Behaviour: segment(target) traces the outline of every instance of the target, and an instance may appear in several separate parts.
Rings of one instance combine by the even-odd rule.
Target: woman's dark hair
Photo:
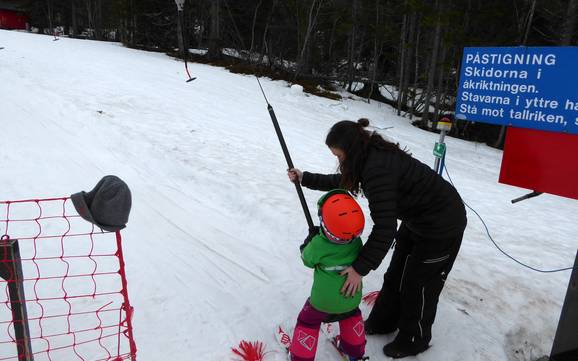
[[[361,175],[369,150],[372,148],[399,153],[408,156],[410,155],[404,150],[400,149],[399,144],[393,143],[386,140],[380,135],[375,132],[370,132],[364,129],[369,125],[369,120],[365,118],[361,118],[356,122],[345,120],[334,124],[327,135],[325,143],[328,147],[340,149],[345,153],[345,157],[344,161],[340,163],[339,169],[341,173],[341,187],[348,190],[354,194],[358,194],[360,190]]]

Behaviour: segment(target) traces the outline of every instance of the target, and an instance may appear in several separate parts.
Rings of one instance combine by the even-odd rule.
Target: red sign
[[[499,182],[540,192],[578,199],[578,135],[566,134],[519,128],[508,128],[503,155]]]

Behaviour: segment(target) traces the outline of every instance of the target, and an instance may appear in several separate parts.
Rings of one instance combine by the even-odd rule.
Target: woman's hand
[[[361,289],[362,283],[362,276],[357,273],[354,268],[350,266],[341,272],[340,275],[346,275],[347,277],[345,282],[341,290],[342,294],[347,297],[352,297]]]
[[[287,172],[290,181],[294,183],[301,183],[303,176],[303,172],[296,168],[290,168],[292,169],[288,169],[288,174]]]

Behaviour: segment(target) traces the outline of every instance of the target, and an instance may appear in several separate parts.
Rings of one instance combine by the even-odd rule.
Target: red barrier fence
[[[128,296],[120,232],[105,232],[79,217],[69,198],[46,199],[0,202],[0,236],[5,235],[0,247],[0,360],[47,360],[51,361],[72,360],[136,360],[136,345],[133,338],[131,321],[132,311]]]

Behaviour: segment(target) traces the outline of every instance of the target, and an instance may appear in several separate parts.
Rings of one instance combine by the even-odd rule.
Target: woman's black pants
[[[390,265],[384,276],[384,283],[373,309],[368,318],[368,322],[373,329],[386,333],[391,332],[398,328],[406,336],[418,338],[423,342],[428,343],[431,339],[431,329],[434,322],[439,297],[448,274],[452,267],[460,247],[463,235],[462,231],[453,236],[441,238],[429,238],[418,235],[409,229],[402,223],[396,235],[396,244]]]

